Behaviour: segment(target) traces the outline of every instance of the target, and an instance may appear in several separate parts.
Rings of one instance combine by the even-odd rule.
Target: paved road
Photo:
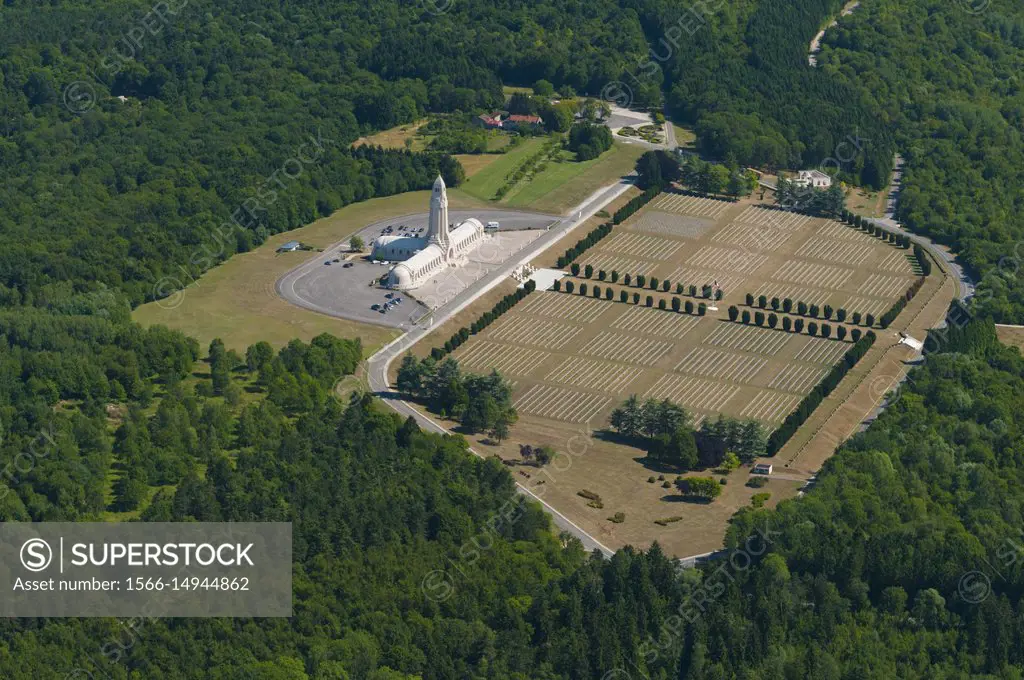
[[[927,237],[907,230],[894,218],[901,188],[904,160],[898,153],[894,159],[894,167],[887,200],[886,213],[884,218],[871,220],[897,233],[909,236],[912,241],[920,245],[938,260],[945,262],[952,273],[957,289],[957,297],[964,303],[975,294],[975,283],[965,269],[957,260],[957,256],[947,248],[935,243]]]
[[[666,119],[664,126],[665,133],[666,149],[671,150],[675,149],[680,145],[678,145],[675,133],[675,128],[673,124],[666,114]],[[668,113],[666,105],[666,113]]]
[[[420,324],[380,350],[368,360],[368,378],[370,389],[387,404],[402,415],[411,415],[425,428],[441,432],[447,432],[442,426],[419,413],[390,388],[387,373],[391,362],[428,334],[434,324],[440,324],[507,279],[514,269],[534,259],[565,234],[584,222],[624,193],[635,182],[635,173],[616,184],[599,190],[569,212],[569,216],[561,219],[547,232],[528,246],[520,257],[515,258],[467,288],[446,305],[439,308],[430,316],[429,321]],[[553,516],[556,526],[579,538],[588,551],[599,550],[609,557],[613,552],[530,490],[517,482],[518,491],[538,501]],[[471,448],[475,455],[485,457]]]

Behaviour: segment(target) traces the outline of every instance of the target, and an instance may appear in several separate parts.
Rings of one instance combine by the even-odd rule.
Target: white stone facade
[[[391,288],[404,290],[418,287],[448,266],[457,265],[465,254],[484,237],[484,227],[480,221],[470,218],[449,231],[448,212],[448,200],[444,180],[439,175],[433,186],[427,232],[425,238],[393,235],[378,237],[373,244],[372,259],[400,262],[388,274],[386,285]]]

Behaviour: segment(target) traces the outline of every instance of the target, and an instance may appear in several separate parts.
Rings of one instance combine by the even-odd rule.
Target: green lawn
[[[696,135],[691,129],[682,127],[673,123],[672,123],[674,130],[677,144],[682,147],[687,148],[695,148]]]
[[[634,169],[636,161],[645,149],[641,147],[616,143],[612,148],[597,159],[580,163],[571,160],[573,155],[567,152],[560,162],[548,164],[546,169],[527,183],[523,183],[507,196],[503,203],[510,206],[559,214],[563,214],[581,202],[600,187],[614,182]]]
[[[498,189],[505,183],[507,175],[526,159],[539,151],[548,138],[544,137],[534,137],[527,140],[514,149],[510,150],[469,178],[460,188],[464,193],[481,200],[492,200]]]

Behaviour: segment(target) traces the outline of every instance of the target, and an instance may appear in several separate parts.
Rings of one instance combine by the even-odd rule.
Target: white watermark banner
[[[0,617],[136,617],[287,617],[292,615],[292,547],[290,523],[181,523],[160,522],[98,523],[45,522],[41,523],[0,523]]]

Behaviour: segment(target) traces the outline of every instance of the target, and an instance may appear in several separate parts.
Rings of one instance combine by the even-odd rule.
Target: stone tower
[[[439,174],[433,185],[428,226],[428,243],[439,245],[446,259],[449,251],[449,237],[448,202],[445,183]]]

